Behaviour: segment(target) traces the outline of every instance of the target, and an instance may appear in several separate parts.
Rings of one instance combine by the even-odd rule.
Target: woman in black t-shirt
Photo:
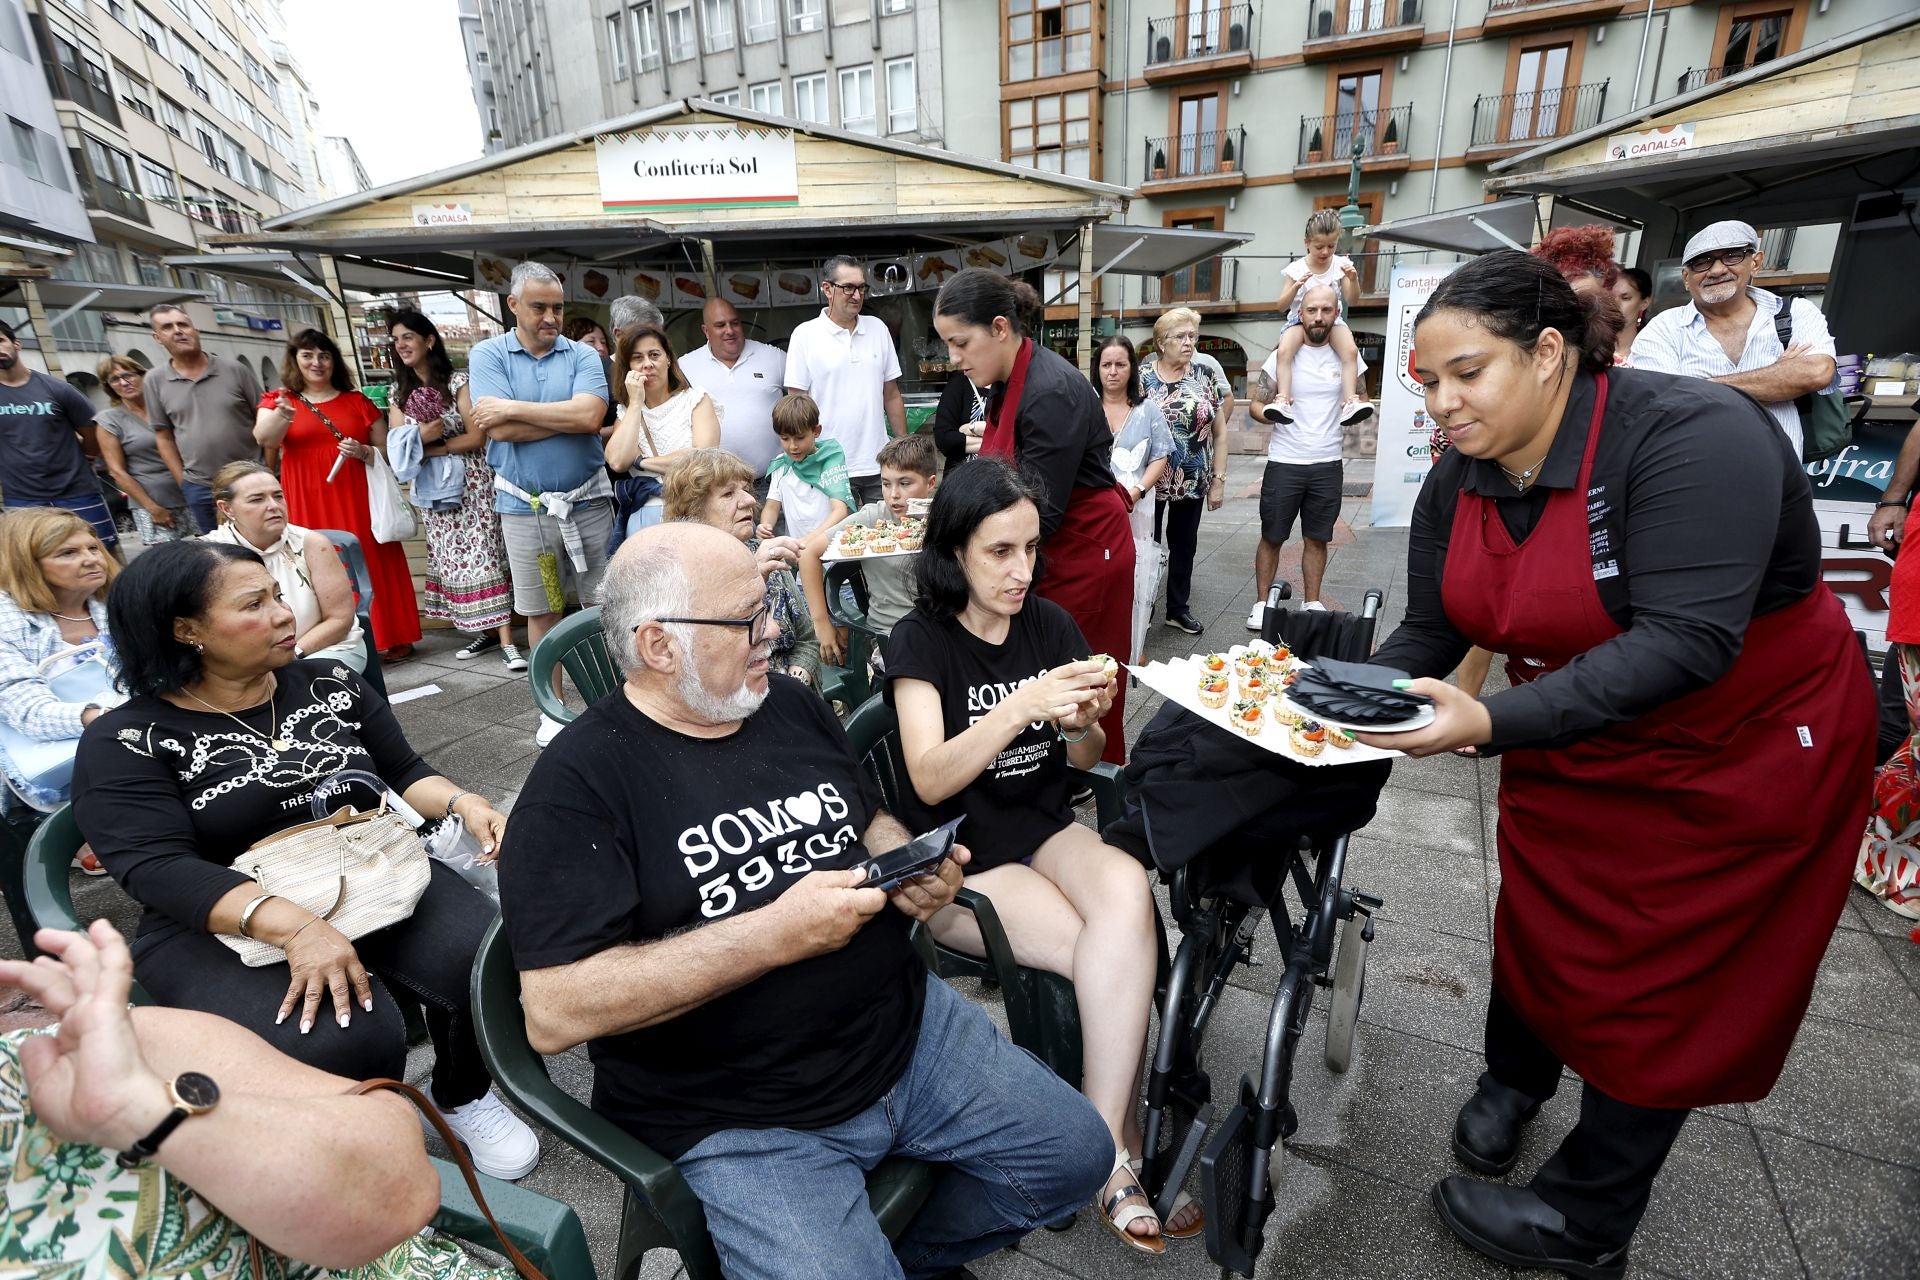
[[[1198,1209],[1183,1207],[1164,1228],[1153,1215],[1126,1164],[1141,1142],[1135,1105],[1155,976],[1154,904],[1142,865],[1074,821],[1067,790],[1067,766],[1092,767],[1105,746],[1100,723],[1116,691],[1069,614],[1031,591],[1036,575],[1041,522],[1033,491],[1005,460],[981,457],[954,470],[936,493],[917,570],[919,604],[889,637],[887,698],[898,711],[902,750],[915,794],[938,821],[964,816],[958,839],[972,850],[966,885],[992,900],[1019,961],[1075,980],[1085,1049],[1084,1090],[1114,1134],[1117,1161],[1099,1204],[1109,1227],[1137,1250],[1160,1253],[1163,1234],[1187,1237],[1202,1229]],[[939,942],[979,955],[984,952],[972,914],[950,906],[931,922]]]
[[[371,771],[421,815],[458,815],[488,855],[497,851],[506,820],[491,804],[441,776],[410,747],[386,703],[343,663],[299,658],[293,615],[263,563],[251,549],[185,540],[148,549],[114,584],[107,603],[129,701],[89,725],[76,758],[73,807],[77,823],[109,874],[145,909],[133,950],[136,977],[159,1003],[226,1016],[307,1064],[350,1078],[399,1077],[405,1067],[405,1029],[391,990],[423,1005],[436,1054],[431,1086],[436,1101],[480,1168],[499,1177],[520,1178],[538,1162],[538,1139],[492,1093],[470,1020],[469,976],[480,939],[494,913],[493,903],[443,862],[432,862],[429,885],[407,919],[351,940],[326,920],[231,867],[232,860],[263,839],[312,820],[314,793],[342,770]],[[268,941],[285,952],[282,962],[249,968],[215,933]]]

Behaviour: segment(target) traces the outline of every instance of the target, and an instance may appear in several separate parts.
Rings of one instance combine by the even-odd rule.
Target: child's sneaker
[[[1351,425],[1372,417],[1375,411],[1373,405],[1364,399],[1357,398],[1348,402],[1343,408],[1340,419],[1342,425]]]
[[[1291,401],[1276,399],[1262,408],[1261,417],[1268,422],[1276,424],[1291,424],[1294,420]]]

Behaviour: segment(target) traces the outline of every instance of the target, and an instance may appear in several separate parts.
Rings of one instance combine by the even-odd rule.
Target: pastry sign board
[[[411,208],[413,224],[418,227],[463,226],[473,225],[472,205],[462,202],[413,204]]]
[[[714,124],[658,127],[596,136],[595,145],[603,210],[615,213],[693,209],[797,206],[799,199],[795,145],[792,130],[743,124]]]

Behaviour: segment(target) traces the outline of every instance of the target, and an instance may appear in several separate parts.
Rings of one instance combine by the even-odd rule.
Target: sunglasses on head
[[[1687,270],[1694,274],[1703,274],[1710,270],[1716,262],[1731,269],[1736,267],[1757,252],[1748,246],[1705,253],[1688,260],[1684,264]]]

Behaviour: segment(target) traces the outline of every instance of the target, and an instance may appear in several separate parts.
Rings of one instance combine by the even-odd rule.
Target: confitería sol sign
[[[791,130],[731,124],[676,126],[596,136],[595,143],[603,208],[612,213],[716,207],[734,208],[793,206],[799,202],[794,140]]]

